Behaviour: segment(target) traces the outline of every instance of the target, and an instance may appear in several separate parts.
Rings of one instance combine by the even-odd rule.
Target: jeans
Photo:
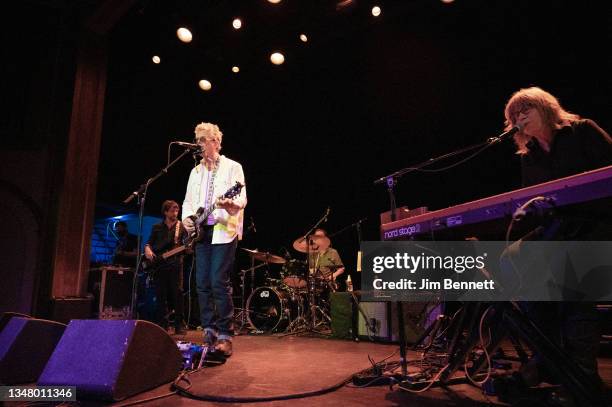
[[[211,244],[213,227],[205,227],[203,240],[197,243],[195,247],[196,265],[196,283],[202,328],[206,331],[218,331],[220,339],[229,339],[233,334],[232,322],[234,309],[232,299],[232,285],[230,279],[230,273],[233,266],[237,244],[237,239],[227,244]]]

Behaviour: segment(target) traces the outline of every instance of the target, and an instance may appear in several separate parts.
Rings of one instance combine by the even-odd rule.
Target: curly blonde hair
[[[549,93],[538,87],[531,87],[521,89],[513,94],[505,106],[505,131],[510,130],[515,126],[519,113],[525,108],[534,108],[538,110],[544,122],[551,130],[555,130],[571,124],[573,122],[580,119],[580,116],[566,111],[560,104],[556,97]],[[517,149],[517,154],[525,154],[529,151],[526,145],[531,138],[520,131],[515,134],[514,139]]]
[[[212,123],[202,122],[196,126],[194,131],[195,137],[196,142],[199,142],[203,138],[207,136],[214,137],[218,138],[220,143],[222,140],[223,134],[217,125]]]

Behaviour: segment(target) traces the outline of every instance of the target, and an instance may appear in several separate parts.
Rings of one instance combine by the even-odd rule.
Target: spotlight
[[[152,59],[153,63],[158,64],[160,64],[161,60],[159,56],[156,55],[152,57]]]
[[[232,70],[233,73],[238,73],[240,70],[238,66],[233,66],[231,70]]]
[[[336,11],[343,12],[353,8],[354,7],[356,2],[353,0],[338,0],[335,5]]]
[[[449,4],[455,1],[453,0],[441,0],[442,2],[446,4]]]
[[[207,80],[204,79],[200,80],[198,84],[201,89],[205,91],[209,91],[210,90],[212,86],[210,82]]]
[[[268,2],[273,4],[277,4],[281,2],[281,0],[268,0]]]
[[[378,6],[374,6],[371,11],[372,15],[375,17],[376,17],[380,16],[381,12],[381,8]]]
[[[307,36],[304,34],[300,34],[300,36],[299,37],[302,42],[306,43],[308,40]]]
[[[241,19],[237,18],[235,18],[232,23],[233,28],[237,30],[241,28],[242,24],[242,23]]]
[[[187,43],[191,42],[193,37],[192,34],[189,29],[182,27],[180,27],[177,31],[177,35],[180,41]]]
[[[279,65],[283,64],[285,59],[283,54],[279,52],[274,52],[276,53],[272,53],[270,57],[271,62],[276,65]]]

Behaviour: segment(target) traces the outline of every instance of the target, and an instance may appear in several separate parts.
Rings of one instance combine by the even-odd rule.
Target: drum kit
[[[329,293],[335,289],[319,270],[309,267],[307,260],[292,259],[288,253],[283,257],[267,252],[242,248],[251,257],[251,268],[241,271],[242,305],[242,311],[239,318],[241,322],[241,329],[249,326],[258,333],[284,332],[288,334],[301,332],[309,330],[316,331],[323,331],[328,328],[331,321],[329,299]],[[297,251],[308,255],[314,252],[327,249],[331,242],[326,236],[311,236],[296,239],[293,243],[293,248]],[[260,267],[267,271],[264,286],[256,287],[251,283],[252,291],[245,302],[245,277],[247,273],[251,273],[251,282],[255,281],[254,274]],[[268,271],[271,265],[281,265],[280,278],[268,278]]]

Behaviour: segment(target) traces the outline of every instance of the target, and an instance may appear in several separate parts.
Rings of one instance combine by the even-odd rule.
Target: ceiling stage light
[[[308,41],[308,37],[304,34],[300,34],[300,36],[299,37],[302,42],[306,42]]]
[[[152,59],[153,63],[158,64],[162,61],[161,60],[159,56],[156,55],[152,57]]]
[[[191,32],[188,28],[180,27],[177,31],[177,35],[180,41],[187,43],[191,42],[193,37]]]
[[[210,90],[212,86],[210,82],[207,80],[204,79],[200,80],[198,84],[201,89],[205,91],[209,91]]]
[[[374,6],[371,11],[372,15],[375,17],[376,17],[380,16],[381,12],[381,8],[378,6]]]
[[[233,28],[237,30],[241,28],[242,24],[242,23],[241,19],[237,18],[235,18],[232,23]]]
[[[279,65],[283,64],[285,59],[283,54],[279,52],[274,52],[276,53],[272,53],[270,57],[271,62],[276,65]]]

